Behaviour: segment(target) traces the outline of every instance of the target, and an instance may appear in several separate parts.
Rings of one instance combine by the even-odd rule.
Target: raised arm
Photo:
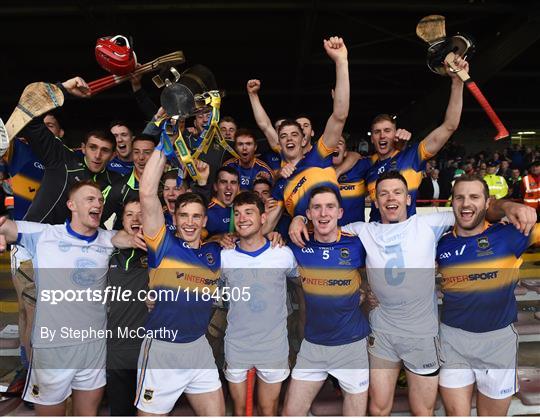
[[[278,135],[270,119],[262,105],[258,93],[261,86],[261,81],[254,79],[247,81],[247,90],[253,113],[257,124],[267,139],[272,150],[277,151],[279,148]]]
[[[52,133],[44,124],[42,118],[35,118],[21,131],[21,135],[27,139],[33,151],[46,168],[64,167],[66,159],[73,158],[73,152],[58,139]],[[89,97],[90,91],[85,81],[79,77],[75,77],[57,85],[65,92],[77,97]]]
[[[463,92],[464,82],[453,72],[452,72],[445,63],[447,72],[451,79],[451,89],[450,96],[443,123],[438,127],[427,135],[423,141],[425,149],[429,154],[434,155],[438,153],[447,142],[451,136],[458,128],[462,111],[463,103]],[[469,72],[469,65],[464,59],[457,57],[455,62],[457,66]]]
[[[140,181],[139,192],[140,204],[141,202],[143,230],[145,235],[151,237],[155,237],[165,223],[163,212],[160,200],[158,196],[158,190],[160,179],[165,167],[166,159],[164,153],[157,149],[155,149],[147,163]]]
[[[332,149],[336,147],[341,136],[349,112],[350,92],[350,88],[348,66],[348,53],[343,39],[338,37],[332,37],[328,40],[323,40],[324,47],[329,57],[335,62],[336,70],[336,83],[334,91],[333,110],[332,114],[328,120],[324,131],[323,138],[324,143],[328,148]]]
[[[273,231],[276,227],[282,214],[283,214],[284,208],[283,204],[277,204],[271,209],[267,212],[267,219],[263,227],[263,234],[267,234]]]

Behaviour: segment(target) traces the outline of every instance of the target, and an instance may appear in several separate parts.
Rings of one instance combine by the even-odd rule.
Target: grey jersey
[[[455,219],[452,212],[443,212],[427,215],[414,215],[403,222],[393,224],[369,223],[359,222],[342,227],[343,231],[359,236],[367,252],[366,266],[369,283],[379,302],[379,306],[370,312],[370,325],[375,331],[407,337],[412,336],[419,338],[434,336],[438,334],[438,323],[435,287],[435,257],[437,242],[444,232],[454,224]]]
[[[256,252],[249,253],[237,248],[230,250],[223,250],[221,254],[222,277],[232,296],[227,319],[228,323],[225,338],[225,358],[228,364],[264,364],[282,360],[288,356],[288,346],[286,322],[287,315],[286,298],[286,277],[297,277],[296,261],[289,247],[271,248],[268,241],[265,246]],[[249,301],[235,298],[245,289],[249,297]]]
[[[34,348],[59,347],[78,344],[106,337],[106,304],[95,300],[104,294],[109,258],[114,248],[110,240],[116,232],[99,229],[93,237],[84,237],[71,230],[68,222],[63,225],[51,225],[18,221],[17,226],[19,234],[18,243],[26,248],[32,257],[37,291],[36,312],[32,337],[32,344]]]

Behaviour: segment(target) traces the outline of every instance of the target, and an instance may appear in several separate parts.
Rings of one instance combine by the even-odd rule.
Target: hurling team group
[[[463,81],[448,69],[450,94],[443,122],[419,142],[409,141],[411,133],[396,127],[396,120],[384,113],[375,117],[370,128],[374,154],[366,157],[349,150],[342,132],[349,114],[350,90],[347,48],[342,38],[331,37],[322,44],[335,69],[332,110],[321,135],[315,137],[309,117],[280,119],[273,125],[259,98],[260,80],[248,80],[247,91],[255,122],[264,135],[270,152],[260,154],[255,133],[237,126],[232,118],[222,118],[219,128],[238,156],[229,155],[216,141],[194,163],[199,174],[194,181],[181,167],[172,167],[155,122],[169,116],[153,105],[134,79],[135,96],[151,120],[139,135],[122,122],[113,122],[110,131],[90,131],[76,151],[61,141],[63,132],[54,113],[32,120],[13,140],[4,158],[11,176],[15,202],[12,218],[0,217],[1,245],[12,244],[12,274],[20,305],[21,360],[26,373],[22,399],[34,405],[37,415],[65,415],[70,395],[74,415],[97,415],[105,393],[110,415],[168,415],[179,401],[189,403],[195,415],[226,415],[226,397],[230,397],[234,415],[246,415],[248,374],[255,367],[255,403],[258,415],[306,415],[329,375],[342,395],[344,415],[390,415],[399,373],[406,374],[410,411],[415,415],[433,415],[439,393],[448,415],[470,415],[474,386],[478,415],[505,415],[517,387],[517,305],[514,293],[523,252],[540,240],[535,209],[509,200],[492,198],[482,177],[465,174],[454,180],[449,210],[416,215],[416,196],[427,162],[443,148],[459,125],[463,104]],[[191,120],[172,118],[191,153],[202,144],[210,115],[202,111]],[[89,97],[87,82],[77,76],[58,85],[66,96]],[[113,289],[128,291],[130,298],[102,297]],[[469,64],[458,56],[453,64],[468,72]],[[439,309],[436,291],[436,274],[444,300]],[[365,218],[366,198],[370,200],[369,223]]]

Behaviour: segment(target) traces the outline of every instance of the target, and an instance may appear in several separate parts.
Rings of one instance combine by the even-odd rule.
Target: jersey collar
[[[373,163],[380,161],[385,161],[394,157],[398,154],[399,154],[400,150],[396,149],[390,154],[391,155],[383,160],[380,160],[379,156],[377,153],[373,154],[371,158]]]
[[[139,183],[138,185],[139,178],[138,180],[137,175],[134,168],[127,182],[127,185],[133,190],[138,190],[139,188]]]
[[[252,257],[256,257],[261,254],[269,248],[270,248],[270,242],[267,238],[265,243],[262,247],[257,250],[251,252],[241,249],[239,245],[235,245],[235,250],[240,253],[248,255]]]
[[[484,223],[482,231],[480,233],[470,237],[461,237],[464,238],[469,238],[480,235],[481,234],[485,232],[491,225],[488,221],[484,220]],[[457,228],[458,227],[454,226],[452,231],[452,235],[457,238],[458,237],[457,232]]]
[[[258,158],[254,157],[249,167],[244,167],[242,166],[240,158],[237,159],[237,163],[240,168],[247,169],[252,169],[255,165],[257,159]]]
[[[227,208],[227,206],[216,198],[217,197],[214,197],[211,199],[211,203],[212,202],[219,206],[223,208]]]
[[[327,243],[320,242],[315,240],[314,233],[312,236],[312,240],[318,244],[324,244],[329,245],[334,244],[340,242],[342,236],[342,232],[341,228],[338,228],[338,233],[337,238],[335,241]]]
[[[71,225],[69,220],[66,220],[66,229],[68,233],[69,234],[74,237],[85,241],[88,243],[92,242],[97,238],[99,231],[96,231],[93,235],[89,236],[83,235],[78,233],[72,229]]]

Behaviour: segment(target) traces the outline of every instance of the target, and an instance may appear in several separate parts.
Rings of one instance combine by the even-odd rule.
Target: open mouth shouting
[[[176,199],[172,198],[173,199],[167,199],[166,201],[167,209],[170,211],[168,212],[174,213],[174,211]]]
[[[468,208],[463,208],[459,213],[462,220],[468,222],[472,221],[474,218],[475,213],[472,209]]]
[[[295,149],[296,148],[296,144],[293,142],[290,142],[286,143],[285,147],[287,150],[291,150],[291,151]]]
[[[93,208],[95,209],[91,209],[89,212],[90,219],[96,223],[99,224],[101,217],[101,209],[97,208]]]
[[[389,141],[387,140],[380,140],[378,143],[378,147],[380,152],[385,152],[389,151]]]

